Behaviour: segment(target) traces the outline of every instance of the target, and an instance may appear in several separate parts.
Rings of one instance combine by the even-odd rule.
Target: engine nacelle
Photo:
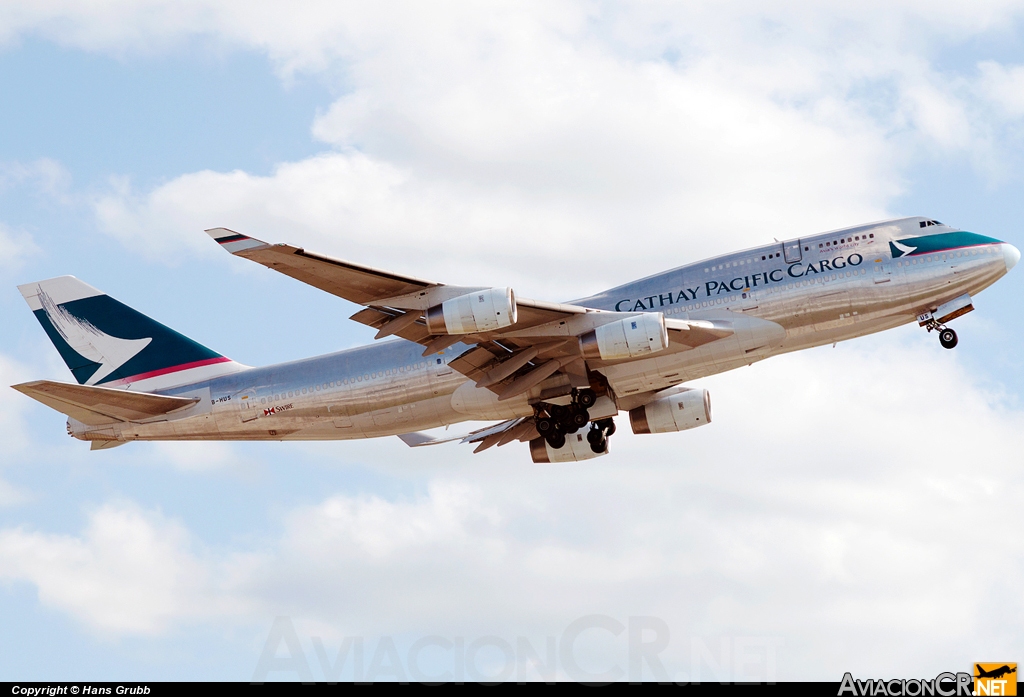
[[[553,449],[544,438],[538,438],[530,441],[530,450],[533,463],[551,463],[572,462],[592,459],[607,454],[608,450],[607,446],[603,453],[594,453],[587,439],[585,429],[573,434],[567,434],[565,445],[558,449]]]
[[[583,357],[590,360],[614,360],[632,358],[664,350],[670,343],[663,313],[644,313],[639,315],[600,326],[578,337]]]
[[[649,403],[629,411],[630,422],[634,434],[666,433],[687,430],[711,423],[711,411],[710,396],[708,390],[684,389],[678,392],[664,396]]]
[[[491,331],[510,326],[517,321],[517,308],[514,293],[511,288],[491,288],[456,297],[429,308],[425,315],[426,325],[431,334],[440,335],[455,335],[477,333]]]

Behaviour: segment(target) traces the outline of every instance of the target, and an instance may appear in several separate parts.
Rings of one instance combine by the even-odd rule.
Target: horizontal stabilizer
[[[501,446],[516,440],[524,442],[539,437],[535,427],[535,420],[531,417],[508,420],[464,434],[442,438],[435,438],[423,432],[414,432],[397,435],[400,439],[410,447],[418,447],[458,441],[465,443],[482,443],[473,453],[479,452],[495,445]]]
[[[410,447],[418,447],[426,445],[433,445],[461,438],[461,436],[449,439],[438,439],[421,432],[409,432],[411,433],[398,434],[398,436],[404,443]]]
[[[127,442],[126,441],[110,440],[93,440],[90,444],[90,451],[109,449],[123,445]]]
[[[41,380],[11,386],[16,390],[42,403],[87,425],[100,425],[114,422],[142,421],[191,406],[198,402],[198,398],[186,398],[127,391],[101,387],[72,384]]]

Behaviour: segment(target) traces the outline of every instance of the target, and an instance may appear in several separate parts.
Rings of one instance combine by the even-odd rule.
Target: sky
[[[461,285],[513,286],[522,296],[564,301],[712,255],[890,217],[919,214],[1024,247],[1024,2],[1006,0],[809,2],[270,3],[232,0],[51,2],[8,1],[0,7],[0,372],[3,383],[71,378],[14,286],[70,273],[240,363],[263,365],[371,343],[373,331],[347,320],[356,306],[225,254],[201,231],[220,226],[394,271]],[[847,670],[859,677],[924,677],[1024,656],[1021,436],[1024,430],[1023,276],[1017,271],[977,297],[976,311],[954,322],[961,344],[952,352],[915,326],[778,358],[693,383],[712,391],[714,421],[695,432],[633,437],[621,415],[609,457],[564,466],[531,465],[526,447],[514,444],[477,454],[455,444],[412,450],[395,438],[328,443],[136,443],[97,453],[65,435],[64,417],[11,390],[0,404],[0,680],[486,679],[839,680]]]

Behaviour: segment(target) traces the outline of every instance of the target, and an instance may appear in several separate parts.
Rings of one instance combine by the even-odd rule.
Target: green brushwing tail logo
[[[100,330],[91,323],[72,314],[65,307],[57,305],[40,287],[38,295],[43,309],[51,324],[72,350],[91,363],[99,364],[97,369],[83,384],[94,385],[111,374],[138,354],[152,342],[152,337],[136,339],[124,339],[112,336]]]

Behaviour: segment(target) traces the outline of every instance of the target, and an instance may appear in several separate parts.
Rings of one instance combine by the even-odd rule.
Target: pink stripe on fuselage
[[[190,369],[231,361],[231,359],[223,356],[216,357],[170,367],[142,373],[115,381],[113,384],[125,384]]]

